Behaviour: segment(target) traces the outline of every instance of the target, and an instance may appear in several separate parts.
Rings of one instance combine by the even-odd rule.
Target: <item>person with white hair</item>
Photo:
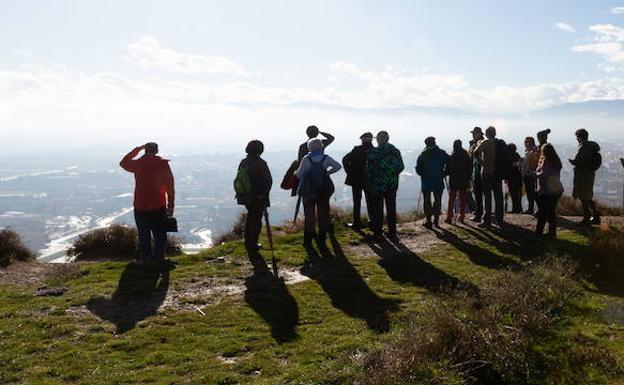
[[[304,246],[308,248],[312,246],[312,240],[316,238],[319,247],[324,247],[327,234],[330,230],[329,203],[330,199],[334,192],[334,186],[332,181],[330,175],[340,170],[341,166],[338,162],[329,156],[323,153],[323,140],[319,138],[312,138],[307,142],[308,154],[303,157],[295,174],[299,181],[298,193],[303,202],[304,208]],[[317,222],[318,215],[318,238],[316,232]]]

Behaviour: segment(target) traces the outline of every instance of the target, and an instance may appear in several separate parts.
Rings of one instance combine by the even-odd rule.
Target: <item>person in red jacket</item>
[[[169,161],[157,156],[159,146],[155,143],[151,142],[135,148],[122,159],[120,165],[124,170],[134,173],[135,179],[134,210],[139,239],[139,250],[141,258],[144,262],[156,261],[161,262],[165,260],[165,252],[167,236],[163,228],[166,218],[173,215],[175,198],[174,179],[169,165]],[[133,159],[144,149],[144,155],[137,159]],[[152,249],[152,236],[154,245]]]

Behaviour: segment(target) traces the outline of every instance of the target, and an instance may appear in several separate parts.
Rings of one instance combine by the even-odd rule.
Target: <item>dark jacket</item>
[[[589,200],[593,199],[593,189],[595,178],[595,172],[593,166],[594,153],[599,152],[601,147],[595,142],[591,141],[587,141],[579,145],[575,158],[571,162],[574,167],[574,182],[573,197],[582,200]]]
[[[425,148],[425,149],[418,158],[416,168],[417,174],[421,176],[422,191],[425,193],[434,192],[440,192],[444,190],[444,171],[446,168],[449,157],[448,154],[437,146],[430,146]]]
[[[515,152],[510,154],[510,161],[511,163],[510,172],[507,179],[510,184],[515,185],[522,185],[522,172],[521,165],[522,159],[519,153]]]
[[[495,139],[496,150],[495,159],[494,176],[498,179],[504,180],[509,178],[512,173],[512,168],[513,166],[511,154],[509,150],[505,141],[501,139]]]
[[[450,157],[447,166],[445,174],[449,176],[449,189],[454,190],[467,190],[469,187],[473,169],[473,162],[465,149],[461,149],[462,150],[453,153]]]
[[[345,182],[346,185],[363,188],[365,187],[365,174],[366,161],[369,153],[373,148],[372,143],[366,143],[366,144],[355,146],[352,151],[345,155],[342,160],[343,166],[347,176]]]
[[[249,155],[241,161],[238,168],[239,170],[243,167],[247,167],[252,186],[250,194],[247,196],[238,198],[238,203],[247,206],[255,206],[260,205],[266,207],[270,207],[270,201],[269,196],[272,185],[272,177],[267,164],[263,159],[258,156],[253,156]]]

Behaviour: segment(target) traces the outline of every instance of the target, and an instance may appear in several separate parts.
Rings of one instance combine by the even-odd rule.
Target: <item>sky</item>
[[[574,102],[624,99],[624,0],[614,1],[417,1],[336,0],[332,1],[182,1],[68,1],[3,0],[0,27],[0,152],[19,153],[27,150],[105,147],[124,148],[155,139],[179,151],[235,150],[254,137],[265,140],[271,149],[286,149],[303,140],[304,127],[312,123],[339,136],[341,145],[348,146],[364,131],[388,130],[397,140],[415,142],[434,133],[448,140],[474,125],[498,125],[504,134],[520,136],[518,126],[533,130],[552,123],[518,119],[541,109]]]

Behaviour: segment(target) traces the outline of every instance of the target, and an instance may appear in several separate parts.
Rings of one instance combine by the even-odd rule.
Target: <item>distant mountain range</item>
[[[605,117],[617,117],[624,116],[624,100],[606,100],[602,101],[598,100],[596,101],[592,101],[577,103],[568,103],[561,105],[552,107],[534,112],[530,114],[533,117],[548,117],[558,115],[595,115]]]

